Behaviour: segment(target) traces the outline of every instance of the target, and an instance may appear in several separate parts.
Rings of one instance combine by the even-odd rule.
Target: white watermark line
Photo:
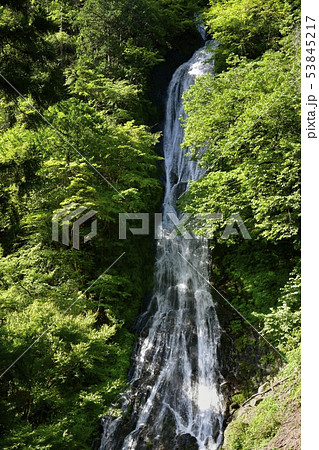
[[[200,273],[180,252],[177,253],[196,271],[198,275],[210,285],[227,303],[244,321],[250,325],[254,330],[272,349],[276,351],[285,362],[288,362],[284,355],[269,342],[254,326],[251,322],[240,313],[218,290],[215,286]]]
[[[298,82],[301,82],[298,80],[295,81],[290,83],[288,88],[275,100],[263,111],[262,112],[252,125],[246,129],[240,137],[239,137],[225,149],[221,155],[209,166],[205,169],[205,173],[202,178],[206,175],[208,170],[212,169],[217,162],[222,158],[225,156],[226,152],[230,149],[236,144],[237,144],[240,139],[244,139],[246,133],[247,133],[253,129],[258,122],[276,103],[288,92],[290,88]],[[189,189],[182,193],[178,199],[179,200]]]
[[[61,316],[65,315],[77,302],[80,298],[88,292],[106,272],[107,272],[123,257],[126,252],[124,252],[97,278],[83,293],[81,293],[78,297],[67,309],[61,313]],[[29,347],[1,374],[0,377],[1,379],[27,352],[52,328],[59,320],[58,318],[57,320],[50,325]]]
[[[39,112],[31,102],[24,97],[16,87],[12,85],[10,81],[8,80],[0,73],[0,77],[2,77],[5,82],[28,104],[54,131],[85,161],[104,181],[124,199],[125,197],[116,189],[112,183],[107,180],[104,176],[95,166],[90,163],[84,155],[64,136],[62,132],[61,132],[56,128]]]

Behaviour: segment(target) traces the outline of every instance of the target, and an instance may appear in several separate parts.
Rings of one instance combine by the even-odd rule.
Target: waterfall
[[[222,377],[219,371],[217,353],[220,337],[220,329],[210,288],[203,278],[209,279],[209,255],[207,239],[188,239],[173,234],[174,226],[169,215],[177,215],[176,200],[185,190],[190,180],[196,180],[204,171],[179,148],[183,140],[183,132],[179,118],[184,114],[182,95],[199,75],[212,72],[213,63],[208,61],[210,54],[205,46],[194,53],[192,58],[177,69],[169,85],[163,143],[165,160],[166,184],[163,212],[162,239],[158,240],[155,268],[153,293],[148,309],[138,320],[145,325],[135,354],[129,389],[123,396],[122,409],[124,413],[120,418],[105,417],[100,450],[128,450],[152,448],[166,450],[191,448],[215,450],[220,447],[223,437],[224,400],[220,388]]]

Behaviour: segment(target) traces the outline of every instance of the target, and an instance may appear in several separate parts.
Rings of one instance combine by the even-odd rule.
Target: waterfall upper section
[[[187,188],[189,181],[198,179],[204,172],[181,148],[183,140],[183,130],[179,118],[184,115],[182,95],[194,82],[197,76],[212,72],[211,54],[205,46],[196,52],[190,60],[179,67],[173,76],[168,91],[163,145],[165,160],[166,186],[163,207],[163,239],[158,239],[154,277],[154,289],[148,308],[138,320],[143,328],[134,356],[129,389],[123,394],[123,416],[119,418],[105,417],[100,450],[138,450],[150,448],[158,450],[183,450],[187,448],[217,450],[222,443],[225,402],[220,387],[223,381],[218,364],[218,351],[221,331],[209,285],[205,280],[209,279],[209,253],[207,239],[186,239],[172,232],[174,228],[170,215],[177,217],[176,200]]]

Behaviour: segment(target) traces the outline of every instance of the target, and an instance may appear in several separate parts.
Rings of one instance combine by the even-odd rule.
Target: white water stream
[[[198,179],[203,173],[195,161],[190,161],[180,147],[183,140],[183,131],[179,119],[184,113],[182,95],[199,75],[212,72],[213,64],[207,61],[210,55],[205,46],[195,53],[191,59],[176,70],[169,87],[164,135],[164,148],[166,179],[166,187],[163,208],[163,229],[164,239],[158,240],[153,295],[148,310],[142,315],[148,318],[147,329],[141,337],[139,346],[135,355],[134,372],[130,383],[132,387],[126,392],[122,408],[126,412],[130,404],[131,421],[128,426],[123,426],[123,419],[105,418],[100,450],[166,449],[170,450],[187,448],[167,436],[188,435],[199,449],[217,450],[221,444],[223,437],[223,423],[224,401],[219,385],[223,380],[219,372],[217,352],[220,338],[220,329],[210,287],[199,274],[209,280],[209,254],[207,241],[203,239],[187,239],[171,235],[175,227],[167,214],[177,214],[175,201],[185,190],[189,181]]]

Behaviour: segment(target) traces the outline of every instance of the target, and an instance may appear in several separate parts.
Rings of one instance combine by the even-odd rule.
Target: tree
[[[227,67],[227,58],[233,54],[240,56],[244,56],[250,59],[254,59],[261,56],[268,49],[279,49],[281,38],[287,34],[287,30],[291,29],[294,25],[295,21],[293,10],[290,4],[286,1],[282,2],[277,0],[223,0],[219,1],[211,0],[209,8],[205,16],[209,30],[213,38],[220,44],[215,51],[216,65],[217,73]]]

